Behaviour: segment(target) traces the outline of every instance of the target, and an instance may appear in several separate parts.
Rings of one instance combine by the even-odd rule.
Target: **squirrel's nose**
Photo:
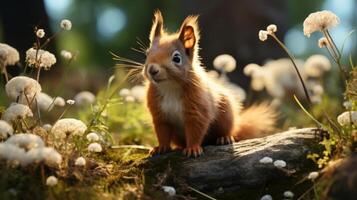
[[[149,66],[149,70],[148,70],[150,75],[153,76],[154,76],[159,73],[159,69],[154,65],[150,65],[152,66]]]

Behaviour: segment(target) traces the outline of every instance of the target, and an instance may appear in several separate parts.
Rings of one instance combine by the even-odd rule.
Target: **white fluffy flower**
[[[88,91],[83,91],[75,95],[74,100],[75,101],[77,105],[86,105],[91,104],[95,102],[96,98],[94,94]]]
[[[75,165],[78,166],[85,166],[86,165],[86,161],[84,157],[78,157],[75,161]]]
[[[258,35],[260,40],[263,41],[267,40],[268,36],[268,31],[262,30],[260,30]]]
[[[60,165],[62,161],[62,157],[54,148],[50,147],[42,147],[38,148],[34,148],[28,151],[27,154],[27,158],[28,158],[30,163],[37,163],[44,162],[46,165],[55,167]]]
[[[98,143],[91,143],[90,145],[89,143],[88,150],[90,152],[102,152],[102,146]]]
[[[58,179],[54,176],[49,176],[46,180],[46,185],[52,187],[56,185],[57,185],[58,181]]]
[[[327,46],[328,45],[328,41],[326,37],[323,37],[319,39],[318,42],[318,46],[321,48],[323,48]]]
[[[87,135],[86,137],[88,141],[93,142],[100,140],[99,139],[99,137],[97,133],[92,132],[88,134]]]
[[[72,25],[71,21],[67,19],[63,19],[60,23],[60,27],[63,29],[68,31],[71,30],[72,26]]]
[[[145,86],[141,85],[137,85],[133,87],[132,87],[130,91],[132,97],[133,96],[137,101],[142,102],[145,100],[146,95],[146,91]]]
[[[35,80],[31,78],[24,76],[17,76],[8,81],[5,87],[5,89],[8,97],[12,99],[13,100],[17,100],[20,102],[26,102],[25,104],[27,104],[27,98],[30,102],[36,95],[40,93],[42,89],[40,84]]]
[[[130,94],[130,90],[126,88],[124,88],[119,91],[119,96],[124,97],[131,95]]]
[[[273,200],[272,196],[268,194],[263,196],[262,196],[260,200]]]
[[[66,103],[64,99],[65,98],[59,97],[55,97],[54,102],[55,105],[58,106],[62,107],[66,105]]]
[[[319,172],[310,172],[308,176],[308,179],[313,180],[314,180],[319,176]]]
[[[277,26],[274,24],[269,24],[271,25],[267,26],[267,30],[269,34],[273,34],[273,33],[277,32]]]
[[[45,124],[41,127],[43,128],[48,132],[50,132],[52,128],[52,125],[50,124]]]
[[[345,108],[346,109],[350,110],[351,109],[353,105],[351,101],[345,101],[344,100],[343,105]]]
[[[338,116],[337,119],[338,123],[342,126],[350,125],[352,123],[354,124],[357,125],[357,111],[350,111],[352,112],[347,111],[343,113]],[[350,121],[352,120],[352,122]]]
[[[135,102],[135,98],[134,97],[130,95],[131,96],[126,96],[125,99],[125,101],[130,103],[131,102]]]
[[[74,105],[75,104],[75,100],[69,99],[65,102],[70,105]]]
[[[15,145],[7,143],[0,143],[0,160],[2,159],[6,160],[10,162],[16,163],[24,165],[27,163],[26,153],[25,150]],[[24,162],[25,164],[23,164]]]
[[[37,104],[40,109],[44,111],[51,110],[55,104],[54,103],[54,99],[52,97],[45,93],[42,92],[40,93],[36,96]],[[35,102],[32,103],[35,104]]]
[[[285,191],[283,194],[285,198],[292,199],[294,197],[294,193],[290,191]]]
[[[334,14],[333,12],[326,10],[322,11],[320,11],[312,13],[306,18],[303,24],[303,29],[304,33],[308,38],[314,32],[319,31],[323,31],[330,28],[337,26],[340,22],[340,21],[339,17]]]
[[[273,163],[275,167],[279,168],[283,168],[286,167],[286,162],[283,160],[275,160],[277,161],[273,161],[275,162]]]
[[[2,120],[0,120],[0,140],[5,139],[9,136],[13,134],[13,130],[12,126],[7,123],[6,121]]]
[[[31,110],[28,106],[20,104],[14,103],[12,104],[11,104],[9,108],[6,109],[2,116],[2,119],[12,124],[14,122],[19,119],[24,119],[28,117],[32,117],[33,115],[32,111]]]
[[[305,63],[303,67],[306,75],[310,77],[321,77],[323,74],[331,69],[331,63],[327,57],[323,55],[320,55],[316,54],[318,55],[313,55],[308,58]]]
[[[38,29],[36,32],[36,36],[39,38],[43,38],[45,36],[45,32],[44,29]]]
[[[51,53],[47,51],[40,49],[37,51],[36,49],[32,48],[31,48],[26,51],[26,62],[30,65],[28,66],[39,68],[37,67],[43,68],[46,70],[50,69],[50,67],[56,63],[56,57]],[[36,51],[37,53],[37,57],[36,56]]]
[[[176,191],[174,187],[170,186],[162,186],[163,191],[167,193],[169,196],[172,196],[176,195]]]
[[[19,61],[20,57],[18,51],[14,48],[9,45],[8,45],[4,43],[0,43],[0,64],[4,65],[2,66],[14,65]]]
[[[87,126],[81,121],[76,119],[70,118],[65,118],[57,121],[54,125],[51,130],[52,134],[53,134],[58,138],[65,138],[69,136],[69,135],[73,135],[82,136],[86,130],[87,128]]]
[[[33,134],[23,133],[18,133],[20,134],[15,134],[5,141],[6,144],[11,144],[27,150],[31,149],[36,148],[44,147],[44,143],[41,137],[37,135]]]
[[[73,58],[73,56],[71,52],[64,50],[62,50],[61,53],[61,55],[64,59],[69,60]]]
[[[264,157],[258,161],[260,162],[258,163],[267,164],[273,163],[273,159],[270,157]]]
[[[214,67],[218,70],[221,70],[227,72],[232,72],[236,67],[236,60],[231,55],[227,54],[223,54],[216,57],[213,62]]]

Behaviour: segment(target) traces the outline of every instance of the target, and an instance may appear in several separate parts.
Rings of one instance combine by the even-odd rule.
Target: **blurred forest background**
[[[200,14],[201,42],[201,56],[207,68],[212,68],[212,61],[219,54],[227,53],[232,55],[236,58],[238,66],[235,72],[229,74],[231,80],[248,90],[249,80],[241,71],[245,65],[252,62],[260,64],[265,60],[285,57],[284,53],[273,41],[263,44],[258,38],[258,31],[273,23],[278,25],[278,34],[297,58],[302,58],[315,53],[327,54],[324,49],[319,49],[314,41],[318,39],[318,34],[313,35],[314,39],[310,40],[303,35],[302,28],[302,22],[309,13],[317,10],[328,9],[337,14],[341,19],[342,24],[331,31],[337,40],[337,44],[341,45],[346,35],[357,24],[357,12],[357,2],[353,0],[288,0],[268,0],[264,1],[254,0],[178,0],[174,1],[160,0],[48,0],[5,0],[0,8],[0,41],[10,44],[19,50],[21,55],[34,44],[35,38],[33,31],[35,26],[45,29],[47,35],[51,35],[59,30],[58,22],[63,18],[70,19],[74,25],[72,31],[60,34],[49,49],[57,55],[63,49],[78,53],[77,59],[70,67],[70,72],[61,70],[66,63],[59,63],[50,71],[42,73],[44,80],[48,85],[57,84],[60,78],[59,73],[70,73],[74,75],[66,81],[74,89],[68,93],[72,94],[84,89],[96,92],[105,82],[109,75],[113,73],[115,62],[108,51],[142,62],[146,59],[144,55],[131,50],[132,47],[139,48],[136,40],[141,40],[148,45],[148,36],[152,22],[154,9],[160,9],[163,13],[167,29],[173,31],[177,30],[185,16],[192,14]],[[351,49],[356,40],[356,35],[354,34],[351,42],[346,44],[345,52],[356,52]],[[10,72],[14,75],[19,72],[14,68]],[[20,58],[24,64],[24,57]]]

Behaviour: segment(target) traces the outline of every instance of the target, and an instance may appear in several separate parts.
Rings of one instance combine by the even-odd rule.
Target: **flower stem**
[[[6,82],[10,81],[9,80],[8,74],[6,68],[6,66],[3,67],[3,71],[5,78]]]
[[[37,73],[37,82],[39,82],[40,75],[41,67],[39,67]]]
[[[294,56],[290,53],[286,46],[278,39],[274,33],[270,34],[277,42],[287,54],[289,57],[291,61],[292,62],[298,76],[303,88],[305,94],[307,99],[310,104],[312,103],[306,87],[303,79],[300,72],[299,71],[297,65],[296,65]]]

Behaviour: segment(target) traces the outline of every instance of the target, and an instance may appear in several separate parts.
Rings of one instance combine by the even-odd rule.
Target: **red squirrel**
[[[174,147],[182,149],[184,154],[189,157],[193,156],[195,157],[200,156],[203,152],[202,146],[208,144],[230,144],[237,140],[251,138],[273,129],[276,119],[276,111],[265,103],[253,106],[241,111],[241,103],[234,99],[228,90],[211,79],[201,65],[200,59],[198,55],[199,30],[197,22],[198,16],[188,16],[183,22],[178,32],[174,33],[169,33],[164,30],[163,23],[163,19],[160,11],[154,12],[154,20],[150,35],[150,46],[146,53],[147,57],[142,71],[143,75],[147,81],[147,105],[152,116],[154,128],[158,141],[159,145],[151,150],[152,155],[164,153],[169,151]]]

